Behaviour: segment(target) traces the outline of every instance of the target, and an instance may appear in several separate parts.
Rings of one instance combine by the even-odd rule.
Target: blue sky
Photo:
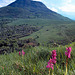
[[[70,18],[75,20],[75,0],[34,0],[36,1],[40,1],[44,3],[47,7],[48,8],[58,13]],[[0,7],[6,6],[7,5],[15,1],[16,0],[0,0]]]

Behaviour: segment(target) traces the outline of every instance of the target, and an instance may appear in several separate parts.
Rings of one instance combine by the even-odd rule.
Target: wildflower
[[[70,55],[72,50],[71,47],[67,47],[69,48],[66,48],[67,52],[65,50],[65,55],[67,56],[66,61],[66,70],[65,75],[67,75],[67,71],[68,59],[69,58],[72,56]]]
[[[66,48],[67,52],[65,50],[65,55],[69,58],[72,56],[70,55],[72,50],[71,47],[67,47],[69,48]]]
[[[19,55],[21,55],[21,52],[19,50]]]
[[[53,50],[52,53],[52,63],[55,64],[56,62],[56,58],[57,60],[56,55],[57,57],[56,51],[57,50]]]
[[[52,63],[55,64],[56,62],[56,60],[54,59],[52,59]]]
[[[52,53],[52,60],[50,57],[50,59],[47,66],[45,67],[49,68],[49,75],[50,75],[50,69],[51,67],[53,71],[53,69],[53,67],[56,62],[57,57],[56,59],[57,53],[56,55],[56,50],[53,50]],[[53,75],[53,73],[52,71],[52,75]]]
[[[3,65],[2,67],[1,65],[2,69],[4,69]]]
[[[22,54],[24,57],[25,53],[22,49]]]
[[[22,52],[19,51],[19,55],[23,54],[21,55],[24,56],[25,54],[25,53],[22,49]]]
[[[53,66],[52,59],[50,59],[47,66],[46,67],[50,69],[51,67],[53,70]]]
[[[4,69],[4,67],[1,68]]]

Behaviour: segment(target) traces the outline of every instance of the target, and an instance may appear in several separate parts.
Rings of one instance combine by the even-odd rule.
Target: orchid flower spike
[[[51,67],[53,70],[53,66],[52,59],[50,59],[47,66],[46,67],[50,69]]]
[[[68,51],[65,51],[65,55],[69,58],[71,57],[71,53],[72,49],[73,48],[69,47],[65,49]]]

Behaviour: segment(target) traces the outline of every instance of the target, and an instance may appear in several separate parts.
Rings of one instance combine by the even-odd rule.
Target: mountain
[[[21,18],[30,19],[41,18],[45,19],[58,20],[70,20],[70,19],[63,16],[47,8],[42,2],[29,0],[16,0],[16,1],[12,3],[5,7],[0,8],[0,17],[3,18],[3,17],[10,18]]]

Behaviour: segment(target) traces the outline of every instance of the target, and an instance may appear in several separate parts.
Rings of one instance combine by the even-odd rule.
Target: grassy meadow
[[[15,51],[14,52],[9,54],[5,53],[4,55],[0,55],[0,75],[47,75],[50,73],[48,72],[49,70],[50,69],[46,68],[47,63],[51,57],[51,52],[52,50],[56,50],[57,56],[56,56],[57,58],[55,66],[54,64],[54,68],[55,69],[51,70],[51,74],[53,71],[53,75],[65,75],[66,59],[65,53],[66,49],[66,47],[72,47],[71,57],[68,61],[68,75],[75,75],[75,59],[74,61],[75,57],[75,42],[72,43],[64,46],[55,47],[51,48],[51,47],[38,46],[25,49],[23,49],[25,53],[25,55],[23,56],[18,54],[20,53]]]
[[[11,20],[7,19],[2,20],[1,18],[0,22],[1,24],[1,28],[3,28],[4,29],[0,29],[1,33],[0,34],[2,36],[0,42],[0,51],[4,50],[3,53],[5,54],[0,54],[0,75],[47,75],[49,74],[49,70],[50,69],[46,68],[47,63],[51,57],[52,53],[51,54],[52,50],[56,50],[57,56],[56,65],[55,63],[54,68],[50,73],[54,75],[65,75],[66,69],[66,57],[65,55],[66,47],[70,47],[72,48],[71,57],[72,58],[68,59],[68,74],[66,75],[75,75],[75,41],[75,22],[73,21],[54,21],[47,19],[13,19],[15,20],[9,19]],[[27,44],[30,43],[34,43],[32,44],[39,43],[39,46],[32,47],[32,46],[27,47],[27,48],[21,46],[29,45]],[[20,53],[23,49],[25,53],[24,57],[23,55],[19,55],[19,49],[20,50]],[[53,45],[56,44],[56,46]],[[15,32],[15,36],[14,34]],[[11,34],[8,34],[9,33]],[[2,35],[3,34],[5,35]]]

